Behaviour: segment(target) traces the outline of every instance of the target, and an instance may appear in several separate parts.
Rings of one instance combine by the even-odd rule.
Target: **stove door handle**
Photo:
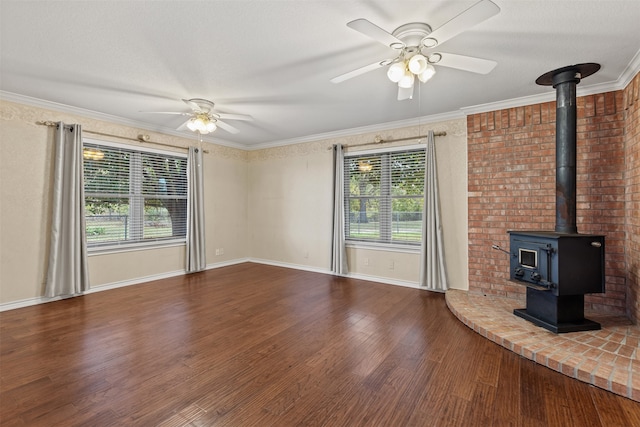
[[[493,246],[492,244],[492,249],[498,250],[507,254],[511,256],[516,257],[516,255],[514,254],[512,254],[508,251],[499,246],[494,244]]]
[[[555,248],[550,244],[548,244],[541,248],[541,249],[545,251],[549,254],[555,253]]]

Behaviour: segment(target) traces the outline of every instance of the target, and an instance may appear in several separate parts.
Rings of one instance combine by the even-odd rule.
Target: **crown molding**
[[[244,148],[248,151],[253,151],[290,145],[305,143],[337,138],[341,138],[368,133],[373,133],[381,131],[406,127],[422,125],[439,122],[464,118],[465,114],[460,110],[451,112],[396,121],[336,131],[311,135],[279,141],[270,142]]]
[[[542,94],[511,99],[507,100],[461,108],[461,111],[466,115],[503,110],[518,107],[554,101],[556,100],[556,91],[550,91],[550,92]],[[605,83],[582,87],[578,86],[576,92],[577,97],[602,93],[624,89],[618,82],[609,82]]]
[[[164,134],[182,138],[189,139],[189,135],[171,128],[158,126],[150,126],[149,124],[117,116],[46,100],[0,90],[0,100],[18,103],[31,106],[80,116],[111,123]],[[203,136],[201,141],[232,148],[246,150],[246,146],[235,143],[222,139]],[[194,133],[193,139],[198,139]]]
[[[625,89],[635,76],[640,70],[640,49],[638,51],[618,79],[615,81],[585,86],[578,86],[576,89],[576,96],[585,96]],[[461,108],[465,115],[475,114],[494,111],[542,103],[556,100],[556,94],[553,90],[549,92],[542,94],[511,99]]]
[[[632,80],[640,71],[640,48],[636,53],[636,54],[631,60],[629,64],[621,75],[618,80],[619,82],[620,89],[625,89]]]

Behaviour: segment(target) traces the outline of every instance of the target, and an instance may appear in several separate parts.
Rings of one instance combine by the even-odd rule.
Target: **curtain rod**
[[[376,136],[373,142],[357,144],[352,145],[344,144],[343,147],[347,148],[363,146],[372,145],[376,145],[380,144],[396,142],[410,140],[419,139],[427,137],[429,135],[417,135],[419,136],[401,138],[395,139],[383,140],[380,136]],[[446,131],[442,131],[438,132],[434,132],[434,136],[445,136],[447,135]],[[328,150],[332,150],[334,147],[328,147]]]
[[[149,135],[145,134],[139,134],[137,138],[133,138],[111,134],[88,130],[84,130],[81,132],[97,135],[117,138],[121,139],[162,146],[186,150],[189,148],[158,142],[148,140],[150,139]],[[57,126],[57,123],[52,121],[37,121],[36,124],[51,127]],[[202,150],[203,152],[208,154],[210,152],[207,150]]]

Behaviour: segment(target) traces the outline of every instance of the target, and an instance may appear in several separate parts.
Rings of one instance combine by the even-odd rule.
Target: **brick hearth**
[[[513,315],[513,309],[526,307],[524,298],[515,299],[489,295],[475,294],[457,290],[447,290],[446,295],[447,305],[454,315],[473,330],[496,343],[522,356],[568,376],[640,402],[640,326],[635,326],[624,316],[607,315],[586,311],[584,316],[602,324],[602,329],[598,331],[577,332],[562,334],[555,334]]]

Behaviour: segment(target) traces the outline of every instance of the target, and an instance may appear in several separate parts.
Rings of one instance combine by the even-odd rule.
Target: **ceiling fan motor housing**
[[[416,22],[404,24],[392,31],[392,35],[404,42],[407,47],[414,47],[419,50],[422,40],[432,32],[431,27],[425,23]]]
[[[215,104],[211,101],[201,98],[194,98],[186,100],[187,102],[197,105],[200,111],[206,113],[210,112],[214,108]]]
[[[426,23],[414,22],[412,23],[404,24],[394,30],[392,35],[400,40],[405,44],[400,55],[395,59],[395,63],[402,60],[409,60],[414,56],[419,54],[424,55],[428,62],[433,64],[439,62],[441,55],[437,53],[433,54],[429,54],[422,51],[424,49],[434,47],[437,43],[434,39],[434,43],[425,46],[424,41],[432,31],[431,26]]]

